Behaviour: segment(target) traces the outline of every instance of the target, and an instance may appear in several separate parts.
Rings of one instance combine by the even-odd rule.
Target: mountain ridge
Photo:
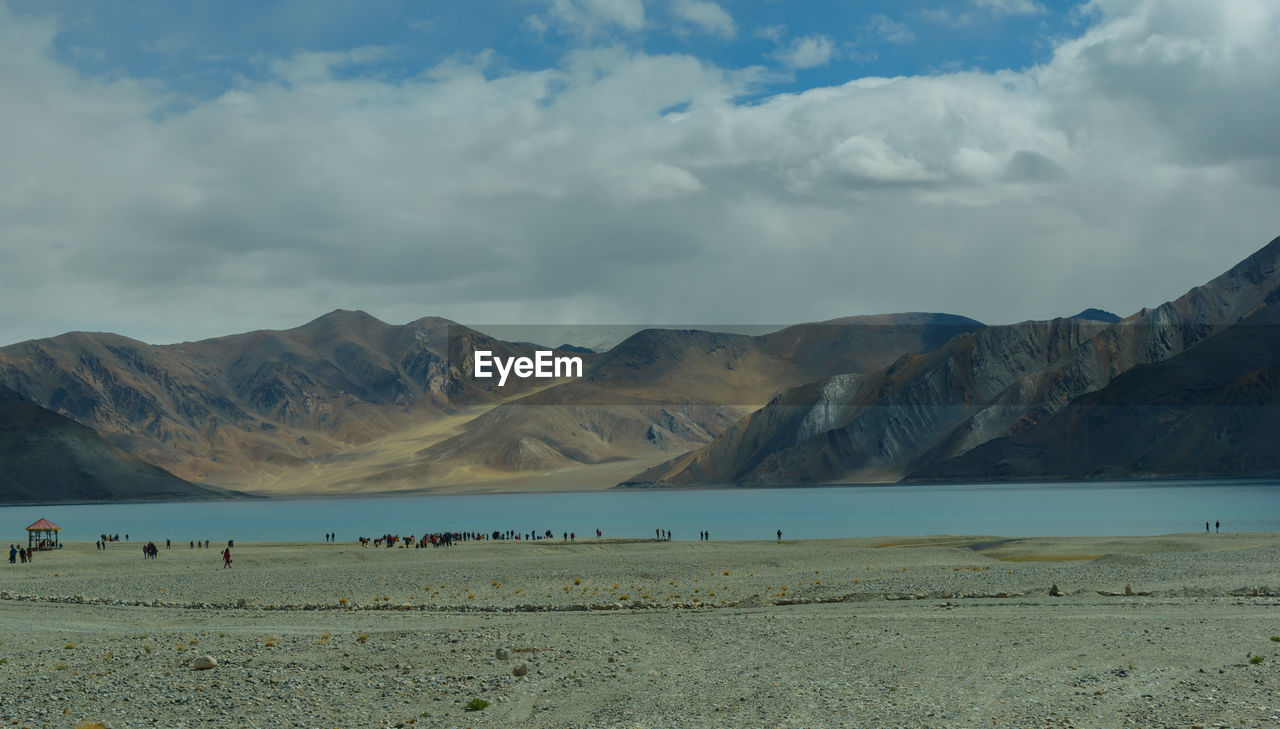
[[[1077,397],[1105,388],[1113,379],[1137,365],[1166,360],[1231,327],[1263,306],[1279,285],[1280,237],[1219,276],[1154,309],[1146,309],[1111,325],[1074,318],[984,328],[923,356],[906,355],[880,372],[851,381],[828,380],[826,388],[800,388],[747,417],[703,448],[643,471],[619,485],[676,486],[715,483],[775,485],[827,482],[895,481],[930,464],[954,458],[990,440],[1033,429]]]

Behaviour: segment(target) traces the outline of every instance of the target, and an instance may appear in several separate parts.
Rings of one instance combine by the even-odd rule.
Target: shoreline
[[[1220,482],[1242,485],[1280,485],[1280,475],[1214,476],[1140,477],[1121,479],[1052,479],[1020,481],[938,481],[768,484],[703,484],[687,486],[664,486],[634,483],[621,483],[610,486],[547,488],[526,486],[503,490],[492,490],[488,486],[496,482],[482,482],[473,488],[466,484],[334,493],[325,491],[305,492],[258,492],[241,490],[239,496],[224,498],[167,500],[159,499],[124,500],[85,500],[38,502],[0,502],[0,509],[32,507],[223,503],[249,501],[302,501],[352,499],[378,499],[402,497],[429,497],[539,495],[558,495],[588,493],[655,493],[760,490],[791,491],[805,489],[852,489],[931,488],[944,487],[998,489],[1070,487],[1114,488],[1118,485],[1135,488],[1150,487],[1202,486],[1209,483]]]

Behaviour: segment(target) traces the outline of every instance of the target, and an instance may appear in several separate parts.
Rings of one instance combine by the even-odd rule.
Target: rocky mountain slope
[[[110,334],[77,332],[0,348],[0,382],[32,401],[87,425],[121,448],[187,479],[268,492],[353,490],[452,483],[678,454],[706,443],[750,408],[767,401],[778,390],[851,368],[878,368],[905,352],[926,351],[982,325],[962,317],[922,314],[892,315],[797,326],[762,337],[691,331],[644,330],[603,355],[582,352],[585,378],[570,380],[479,380],[471,377],[473,352],[484,348],[504,357],[530,354],[534,345],[501,341],[444,319],[428,318],[393,326],[361,312],[336,311],[292,330],[255,332],[161,347]]]
[[[910,475],[911,480],[958,481],[993,480],[1086,479],[1117,477],[1269,475],[1280,474],[1280,451],[1275,446],[1276,433],[1280,433],[1280,298],[1273,294],[1255,314],[1167,360],[1132,368],[1098,391],[1076,399],[1036,428],[990,441],[954,458],[921,468]]]
[[[459,478],[492,479],[511,472],[564,472],[580,466],[646,460],[688,452],[705,444],[779,390],[850,368],[878,368],[907,352],[926,351],[981,327],[977,321],[949,315],[913,313],[844,319],[796,326],[761,336],[659,329],[641,331],[589,363],[583,379],[568,381],[502,404],[461,425],[458,434],[424,448],[395,466],[359,477],[366,483],[407,486],[415,483],[446,482]]]
[[[963,454],[993,439],[1014,436],[1037,427],[1077,398],[1102,389],[1133,367],[1166,361],[1223,332],[1260,310],[1280,287],[1279,238],[1226,273],[1174,301],[1113,324],[1076,318],[986,328],[953,341],[928,355],[906,355],[884,369],[868,374],[846,373],[784,393],[703,448],[647,470],[628,480],[628,484],[665,486],[716,483],[774,484],[855,481],[893,481]],[[1238,390],[1238,394],[1266,395],[1262,390]]]
[[[401,326],[388,325],[362,312],[335,311],[294,330],[262,331],[160,347],[112,334],[77,332],[0,348],[0,382],[27,398],[93,428],[116,445],[185,478],[235,484],[257,470],[306,467],[313,458],[331,455],[416,423],[469,406],[491,404],[533,388],[516,382],[499,393],[493,381],[474,380],[461,374],[462,356],[450,359],[449,346],[465,352],[477,347],[509,354],[519,349],[443,319],[426,318]]]
[[[223,490],[188,483],[111,445],[91,429],[30,402],[9,389],[0,387],[0,504],[143,500],[202,500],[237,496]]]

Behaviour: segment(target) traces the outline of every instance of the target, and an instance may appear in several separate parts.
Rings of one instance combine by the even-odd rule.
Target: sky
[[[1280,236],[1280,4],[1270,0],[754,0],[392,0],[168,1],[0,0],[0,345],[76,330],[111,331],[158,344],[299,324],[334,309],[360,309],[395,324],[434,314],[469,324],[781,324],[896,311],[948,312],[995,324],[1070,315],[1091,306],[1126,315],[1180,296]]]

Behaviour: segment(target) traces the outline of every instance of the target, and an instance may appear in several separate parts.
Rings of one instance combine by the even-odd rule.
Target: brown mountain
[[[111,445],[89,428],[32,403],[9,389],[0,387],[0,504],[146,500],[196,500],[230,498],[238,494],[186,482]]]
[[[401,326],[388,325],[362,312],[336,311],[288,331],[263,331],[159,347],[112,334],[77,332],[0,348],[0,382],[31,400],[89,426],[120,447],[186,478],[252,485],[251,477],[309,466],[315,458],[334,455],[393,432],[531,390],[525,382],[512,383],[499,394],[494,383],[462,376],[463,358],[449,353],[450,346],[460,352],[480,348],[509,354],[521,349],[443,319],[426,318]]]
[[[1174,301],[1111,325],[1077,318],[987,328],[951,341],[929,354],[905,356],[883,370],[864,375],[847,373],[785,393],[704,447],[629,478],[629,483],[666,486],[711,483],[775,484],[853,481],[893,481],[964,453],[995,438],[1012,436],[1036,427],[1079,396],[1100,390],[1134,366],[1163,362],[1224,331],[1264,306],[1280,285],[1279,238],[1220,277]]]
[[[285,331],[261,331],[175,345],[152,345],[111,334],[79,332],[0,348],[0,381],[35,402],[90,426],[116,445],[186,478],[260,491],[334,491],[463,483],[633,460],[647,464],[703,444],[780,389],[851,368],[876,368],[908,351],[925,351],[982,325],[960,317],[914,314],[861,318],[793,327],[762,337],[683,331],[643,331],[604,354],[582,353],[586,377],[568,381],[511,379],[505,386],[471,377],[473,351],[486,348],[501,356],[530,353],[534,345],[501,341],[446,320],[429,317],[397,327],[360,312],[335,311],[303,326]]]
[[[583,466],[653,462],[702,446],[779,390],[853,367],[876,368],[907,352],[926,351],[982,326],[964,317],[916,313],[853,318],[797,326],[759,337],[692,330],[644,330],[591,361],[583,379],[570,381],[503,403],[459,427],[459,434],[426,447],[402,463],[375,474],[361,474],[360,480],[388,485],[494,479],[516,472],[561,473]],[[627,471],[615,469],[606,472],[615,480]]]

